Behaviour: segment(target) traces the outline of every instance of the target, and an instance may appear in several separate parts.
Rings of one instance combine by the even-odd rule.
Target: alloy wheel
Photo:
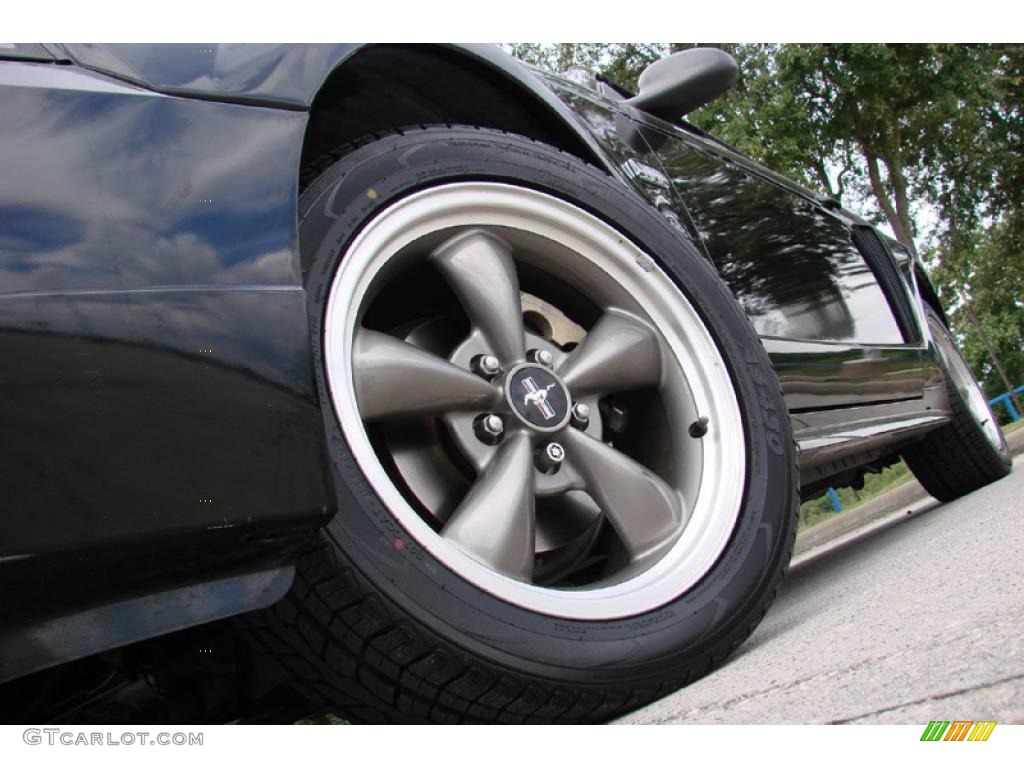
[[[335,413],[361,470],[406,533],[468,581],[509,602],[548,614],[576,618],[618,618],[652,610],[694,585],[715,563],[736,524],[745,474],[743,429],[730,376],[711,332],[683,293],[649,257],[608,224],[571,203],[534,190],[499,183],[459,182],[424,190],[400,200],[372,219],[349,246],[331,283],[324,328],[328,382]],[[406,546],[399,531],[394,546]]]

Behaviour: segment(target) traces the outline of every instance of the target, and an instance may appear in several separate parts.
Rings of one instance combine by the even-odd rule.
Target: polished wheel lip
[[[746,474],[744,430],[734,386],[723,358],[698,313],[668,276],[645,253],[600,219],[561,199],[535,190],[496,182],[458,182],[426,189],[401,199],[366,224],[348,248],[332,280],[324,323],[325,362],[331,401],[346,440],[367,481],[404,529],[436,558],[467,581],[505,601],[536,612],[569,619],[602,620],[623,618],[653,611],[681,595],[705,576],[724,550],[738,521]],[[574,253],[580,264],[596,270],[619,290],[641,297],[648,321],[658,329],[679,369],[677,385],[687,386],[696,411],[710,416],[713,428],[705,438],[687,445],[700,455],[699,492],[687,512],[686,528],[654,563],[634,577],[612,585],[569,590],[545,588],[513,579],[487,567],[437,535],[400,494],[376,455],[359,412],[351,363],[355,332],[360,323],[362,305],[382,267],[406,246],[437,232],[473,227],[516,231],[547,239]]]
[[[948,331],[937,319],[929,316],[929,324],[933,337],[936,341],[945,369],[975,421],[989,443],[1001,453],[1009,452],[1004,436],[981,388]]]

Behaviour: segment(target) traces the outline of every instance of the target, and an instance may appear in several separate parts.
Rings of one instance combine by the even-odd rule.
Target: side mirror
[[[722,95],[735,85],[739,76],[739,68],[734,58],[724,51],[714,48],[692,48],[670,55],[651,64],[641,74],[638,81],[639,93],[625,102],[635,108],[669,121],[675,121]]]

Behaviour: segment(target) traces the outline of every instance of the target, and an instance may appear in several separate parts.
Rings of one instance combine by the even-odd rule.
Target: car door
[[[681,129],[646,125],[642,134],[656,149],[665,174],[673,181],[679,218],[690,221],[694,233],[742,305],[773,358],[790,410],[795,414],[839,407],[920,399],[924,380],[919,329],[892,256],[876,233],[835,206],[825,206],[807,192],[710,139]]]

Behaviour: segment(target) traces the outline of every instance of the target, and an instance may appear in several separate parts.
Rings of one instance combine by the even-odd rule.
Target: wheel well
[[[435,123],[454,123],[501,129],[537,140],[556,147],[594,165],[601,165],[587,145],[541,100],[515,81],[457,51],[438,46],[374,45],[361,50],[343,63],[328,77],[315,98],[304,138],[300,170],[330,151],[372,133],[411,125]]]

